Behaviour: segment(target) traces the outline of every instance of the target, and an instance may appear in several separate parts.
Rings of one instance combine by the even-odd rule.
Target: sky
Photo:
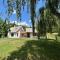
[[[7,5],[6,0],[5,1],[4,5],[3,2],[3,0],[0,0],[0,16],[4,21],[7,17],[8,19],[7,10]],[[26,8],[22,13],[22,18],[21,16],[22,21],[21,19],[22,23],[23,23],[23,22],[29,25],[31,25],[30,14],[28,14]],[[11,15],[9,19],[11,21],[9,22],[17,21],[16,15],[16,11],[14,10],[13,14]],[[39,8],[44,6],[45,4],[43,3],[46,3],[42,1],[42,0],[40,0],[37,5],[36,11],[37,13]]]

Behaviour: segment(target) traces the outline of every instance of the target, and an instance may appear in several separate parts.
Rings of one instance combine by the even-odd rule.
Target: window
[[[17,36],[18,38],[18,34],[17,32]]]
[[[11,33],[12,38],[14,35],[14,33]]]
[[[27,33],[27,37],[30,37],[30,33]]]

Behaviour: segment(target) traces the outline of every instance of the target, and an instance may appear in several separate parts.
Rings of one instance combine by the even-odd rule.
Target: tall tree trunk
[[[30,10],[31,8],[31,16],[32,26],[33,36],[35,36],[35,18],[34,20],[35,16],[35,11],[36,5],[35,7],[36,3],[36,0],[31,0],[30,2],[31,6]]]
[[[32,26],[33,36],[35,36],[35,25],[34,27],[35,23],[33,18],[32,20]]]

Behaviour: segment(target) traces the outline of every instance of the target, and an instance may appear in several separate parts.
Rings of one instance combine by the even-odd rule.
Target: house
[[[26,28],[25,32],[21,32],[21,35],[24,37],[25,34],[25,37],[29,37],[32,38],[33,37],[33,33],[32,28],[28,28],[30,27]],[[37,32],[35,28],[35,34],[37,37]]]
[[[21,32],[23,32],[25,30],[21,27],[23,26],[18,26],[10,28],[10,31],[8,33],[8,38],[20,38],[21,36]]]
[[[29,37],[29,38],[33,37],[33,35],[32,28],[29,27],[24,29],[22,26],[17,26],[10,28],[10,31],[8,33],[8,38],[16,38]],[[37,35],[37,32],[35,28],[35,35]]]

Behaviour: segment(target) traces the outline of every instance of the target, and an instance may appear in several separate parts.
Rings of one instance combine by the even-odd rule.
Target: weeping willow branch
[[[34,19],[36,16],[36,10],[35,12],[36,8],[36,3],[40,0],[7,0],[8,8],[8,14],[11,15],[12,14],[14,9],[16,10],[16,12],[17,18],[21,18],[22,12],[21,13],[22,9],[22,7],[24,11],[24,7],[27,6],[27,10],[31,12],[28,13],[31,13],[31,18],[33,31],[33,36],[34,34],[35,30],[34,32],[35,28],[34,26],[35,24],[35,19]],[[14,3],[14,7],[13,5]]]
[[[18,18],[22,15],[21,14],[22,7],[24,10],[24,8],[27,4],[27,10],[31,9],[29,10],[32,11],[32,13],[35,14],[35,11],[34,13],[33,10],[35,10],[36,6],[36,2],[40,0],[7,0],[8,8],[8,14],[12,14],[14,8],[15,9],[16,9],[17,18]],[[13,5],[14,3],[14,7]],[[4,1],[5,0],[3,0],[3,1]],[[33,16],[34,16],[34,15],[33,15]]]
[[[59,17],[60,16],[60,12],[59,14],[57,10],[60,3],[60,0],[46,0],[47,7],[50,8],[51,12],[57,16]]]

